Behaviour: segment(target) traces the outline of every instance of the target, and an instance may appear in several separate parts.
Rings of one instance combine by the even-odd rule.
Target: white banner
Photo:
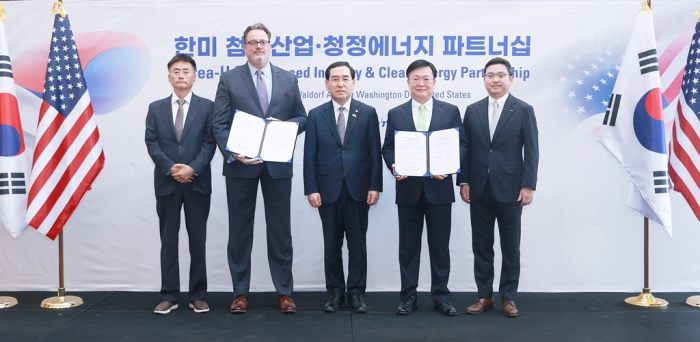
[[[540,133],[539,180],[533,203],[523,214],[521,291],[638,291],[642,285],[642,217],[626,207],[628,176],[595,140],[641,2],[635,1],[476,1],[411,2],[407,1],[345,2],[303,1],[274,2],[182,1],[72,1],[66,3],[98,122],[106,159],[105,167],[64,229],[66,288],[74,290],[158,290],[160,286],[159,239],[151,161],[144,142],[145,120],[148,103],[170,95],[166,63],[176,53],[192,53],[198,65],[198,78],[193,89],[196,94],[213,100],[220,73],[245,63],[241,36],[246,26],[261,21],[272,30],[273,54],[271,62],[296,74],[307,111],[327,101],[323,72],[332,61],[347,60],[358,71],[354,97],[377,108],[383,137],[387,111],[409,100],[405,69],[415,59],[428,59],[439,69],[435,97],[458,106],[463,113],[466,106],[485,97],[482,68],[489,59],[499,56],[509,59],[516,73],[511,93],[534,106]],[[1,2],[7,13],[6,28],[27,148],[33,149],[52,24],[51,1]],[[651,229],[651,285],[655,291],[700,291],[700,267],[694,242],[700,240],[700,225],[680,195],[672,192],[674,239],[659,229]],[[15,239],[0,229],[0,290],[55,290],[57,283],[57,244],[32,230]],[[668,128],[680,87],[678,75],[682,72],[695,22],[696,1],[654,2],[654,13],[665,114]],[[302,162],[303,134],[296,146],[292,197],[295,290],[324,290],[322,230],[319,216],[303,195]],[[398,225],[393,176],[384,169],[384,190],[377,206],[371,208],[368,236],[368,291],[398,291],[400,283],[398,261]],[[208,224],[207,254],[209,291],[232,291],[226,252],[228,217],[221,156],[217,153],[212,166],[214,174],[211,212]],[[451,246],[452,268],[449,286],[452,291],[475,291],[468,205],[460,201],[455,187],[458,200],[453,206]],[[273,291],[267,263],[263,206],[259,195],[253,251],[252,291]],[[430,286],[429,259],[424,241],[419,290],[426,291]],[[186,287],[189,262],[184,225],[180,245],[182,284]],[[500,271],[500,256],[496,259],[496,276]]]

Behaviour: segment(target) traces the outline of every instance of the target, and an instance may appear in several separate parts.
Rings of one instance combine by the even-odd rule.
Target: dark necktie
[[[263,74],[261,69],[256,71],[257,79],[257,83],[256,85],[257,89],[257,93],[261,106],[263,112],[263,116],[266,116],[268,107],[268,99],[267,88],[264,80],[262,77]]]
[[[339,111],[339,113],[337,121],[337,125],[339,136],[340,136],[341,144],[344,144],[344,142],[346,127],[344,113],[344,107],[340,107],[338,111]]]
[[[183,105],[185,102],[185,100],[179,99],[177,100],[178,106],[178,108],[175,121],[174,127],[177,139],[180,140],[181,138],[182,133],[184,125],[184,112]]]

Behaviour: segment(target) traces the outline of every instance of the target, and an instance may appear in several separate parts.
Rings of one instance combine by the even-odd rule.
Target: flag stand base
[[[4,296],[0,296],[0,309],[7,308],[17,305],[18,303],[17,299],[16,299],[13,297]]]
[[[686,303],[687,304],[691,306],[700,308],[700,296],[698,295],[694,296],[692,296],[687,298]]]
[[[65,288],[58,288],[58,296],[48,298],[42,301],[41,307],[47,309],[63,309],[75,307],[79,306],[83,304],[83,300],[79,297],[75,296],[65,296]]]
[[[664,299],[656,298],[652,295],[649,288],[643,288],[642,293],[638,296],[634,297],[630,297],[624,300],[626,303],[632,305],[644,307],[667,308],[669,303]]]

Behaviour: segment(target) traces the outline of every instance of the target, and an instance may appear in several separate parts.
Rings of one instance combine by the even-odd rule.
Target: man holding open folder
[[[290,217],[290,202],[293,167],[292,163],[264,162],[259,159],[231,153],[226,147],[233,119],[237,110],[271,120],[299,122],[299,133],[303,132],[307,117],[301,99],[297,78],[292,74],[269,63],[271,52],[271,33],[263,24],[257,23],[246,28],[244,32],[246,63],[222,74],[217,91],[213,110],[212,129],[224,159],[223,171],[226,181],[229,224],[228,259],[234,291],[234,300],[230,308],[231,313],[246,313],[248,304],[247,297],[250,287],[252,243],[258,184],[261,184],[265,208],[265,219],[267,226],[267,238],[268,260],[272,279],[279,296],[278,303],[282,313],[296,313],[296,306],[291,298],[293,288],[292,265],[293,252]]]
[[[427,236],[430,255],[432,283],[431,288],[431,297],[434,303],[434,309],[447,316],[454,316],[458,313],[450,303],[450,292],[447,286],[449,278],[450,268],[449,242],[451,229],[451,207],[455,200],[451,175],[434,175],[430,177],[418,177],[395,174],[395,131],[433,131],[461,127],[461,118],[457,107],[433,98],[434,87],[436,83],[437,70],[433,64],[425,60],[416,60],[407,67],[408,84],[412,99],[406,103],[392,109],[388,113],[386,133],[382,152],[387,166],[396,179],[396,203],[398,207],[399,227],[399,258],[401,277],[401,302],[397,310],[397,315],[410,315],[417,307],[417,291],[420,261],[421,241],[424,219],[427,224]],[[464,153],[466,141],[464,133],[460,130],[459,135],[460,160]]]

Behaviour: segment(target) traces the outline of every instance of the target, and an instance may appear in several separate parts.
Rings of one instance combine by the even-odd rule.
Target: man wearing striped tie
[[[333,100],[309,111],[304,152],[304,181],[305,193],[311,206],[317,208],[322,222],[324,241],[324,257],[326,288],[331,297],[323,308],[326,313],[337,312],[345,300],[346,291],[349,306],[352,312],[365,313],[367,308],[362,298],[366,287],[367,265],[366,238],[369,207],[377,203],[382,187],[381,147],[378,116],[374,108],[351,98],[355,83],[355,70],[346,62],[334,62],[325,71],[325,84]],[[347,284],[343,272],[342,248],[344,235],[347,240],[349,254]]]
[[[395,164],[394,131],[433,131],[461,127],[461,118],[457,107],[435,99],[433,95],[437,74],[436,66],[425,60],[416,60],[408,66],[406,72],[408,85],[412,99],[388,112],[385,140],[382,151],[387,166],[396,179],[396,203],[398,207],[399,229],[399,258],[401,278],[401,302],[397,310],[397,315],[410,315],[417,307],[417,290],[419,274],[421,243],[424,219],[427,226],[427,235],[431,264],[431,296],[435,310],[446,316],[454,316],[458,313],[450,303],[450,292],[447,286],[449,278],[450,268],[449,242],[451,229],[451,209],[455,199],[451,175],[434,175],[430,177],[415,177],[395,174],[394,169]],[[464,153],[466,140],[464,132],[460,129],[460,156]]]

